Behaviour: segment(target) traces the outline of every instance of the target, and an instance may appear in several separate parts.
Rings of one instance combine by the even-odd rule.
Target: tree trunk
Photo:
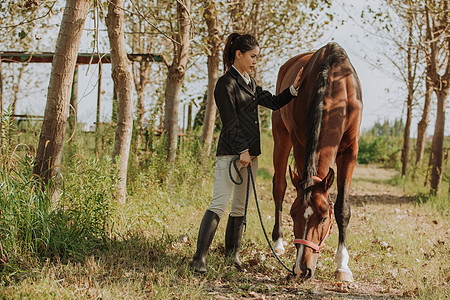
[[[2,62],[1,57],[0,55],[0,154],[4,153],[3,152],[4,139],[3,128],[3,111],[4,105],[3,86],[2,66]]]
[[[448,85],[447,83],[447,88],[436,92],[437,98],[437,113],[434,133],[432,147],[431,151],[432,153],[431,176],[431,191],[435,193],[440,191],[442,179],[442,173],[444,142],[445,118],[445,112],[447,99],[449,91]]]
[[[56,48],[52,64],[52,68],[47,97],[47,102],[35,162],[34,173],[43,179],[43,183],[47,184],[51,178],[58,174],[60,167],[64,136],[70,100],[70,94],[74,71],[78,53],[80,41],[83,31],[85,21],[92,1],[86,0],[67,0],[57,41]]]
[[[0,117],[4,116],[3,115],[4,103],[3,86],[2,66],[2,64],[1,55],[0,58]],[[1,127],[1,123],[0,121],[0,125]]]
[[[429,115],[431,103],[431,98],[433,91],[428,72],[427,71],[426,80],[426,86],[425,101],[422,113],[422,117],[418,125],[418,129],[416,145],[416,164],[418,164],[422,161],[424,153],[426,142],[426,131],[428,126],[429,120]]]
[[[219,76],[220,52],[221,39],[219,35],[217,15],[216,4],[215,0],[204,1],[204,11],[203,16],[208,28],[208,56],[207,60],[208,76],[208,84],[207,101],[203,124],[203,131],[201,140],[203,147],[204,153],[208,155],[211,150],[212,141],[215,125],[217,110],[214,97],[214,89]]]
[[[98,70],[98,78],[97,95],[96,112],[95,133],[95,150],[96,154],[104,152],[103,151],[103,133],[102,135],[103,128],[100,117],[101,113],[101,100],[102,88],[102,84],[103,70],[102,72],[103,65],[101,61],[100,61],[98,65],[99,69]]]
[[[191,133],[192,129],[192,124],[193,104],[191,101],[188,105],[188,111],[187,122],[186,131],[187,133]]]
[[[24,66],[20,66],[22,67],[19,67],[19,73],[18,78],[16,83],[13,87],[13,93],[12,110],[12,114],[15,115],[16,113],[16,107],[18,99],[18,95],[20,87],[21,80],[22,80],[25,67]]]
[[[232,23],[231,21],[232,30],[235,32],[244,33],[248,32],[249,27],[250,23],[248,19],[248,15],[244,14],[247,9],[247,1],[245,0],[238,0],[231,3],[230,2],[229,9],[229,13]]]
[[[178,43],[174,43],[174,56],[172,64],[169,68],[166,81],[165,100],[165,107],[164,128],[167,138],[166,150],[167,148],[167,161],[171,163],[175,161],[177,147],[179,99],[185,75],[189,52],[190,38],[189,40],[190,30],[190,0],[179,0],[177,3],[178,25],[179,30],[175,38]]]
[[[175,160],[177,147],[178,127],[179,103],[179,99],[184,78],[185,72],[184,68],[182,69],[178,69],[177,66],[172,65],[169,69],[166,82],[165,101],[164,128],[166,135],[167,143],[166,147],[167,151],[167,162],[174,162]]]
[[[143,60],[139,62],[139,66],[140,67],[136,68],[136,63],[133,63],[133,71],[134,69],[133,75],[134,83],[137,95],[137,105],[136,110],[137,108],[136,129],[136,142],[135,149],[137,152],[140,147],[142,138],[143,130],[143,125],[145,110],[144,100],[144,96],[145,88],[149,80],[150,62]],[[136,154],[136,160],[139,158]]]
[[[77,116],[77,109],[78,87],[78,67],[76,64],[75,69],[73,75],[73,79],[72,84],[70,102],[69,112],[68,125],[68,133],[71,138],[70,138],[69,142],[70,144],[73,140],[72,136],[73,136],[75,128],[76,128]]]
[[[443,150],[445,122],[445,113],[446,103],[450,88],[450,35],[448,30],[441,30],[440,26],[436,26],[435,20],[439,20],[440,16],[430,16],[430,8],[427,1],[426,10],[426,18],[427,36],[429,44],[430,54],[427,60],[427,64],[430,71],[430,75],[432,84],[437,97],[437,112],[431,152],[431,178],[430,182],[431,193],[436,193],[440,191],[442,178]],[[448,12],[448,2],[443,0],[443,5],[439,2],[432,3],[431,7],[433,12],[434,6],[442,8],[442,12]],[[447,62],[444,75],[439,75],[440,64],[439,59]],[[439,21],[443,24],[448,24],[449,15],[445,13],[442,14],[443,19]],[[443,55],[439,54],[438,40],[443,37],[442,46],[443,44]]]
[[[133,122],[132,117],[132,77],[130,65],[125,48],[124,20],[123,9],[123,0],[111,0],[108,6],[108,13],[106,19],[111,50],[112,76],[114,84],[117,88],[118,103],[117,110],[117,123],[114,148],[113,153],[113,158],[116,159],[119,157],[119,171],[118,194],[118,199],[121,203],[125,203],[126,197],[126,185],[128,162],[132,133],[132,126]]]
[[[406,103],[407,109],[403,140],[402,161],[402,176],[405,176],[407,174],[409,165],[410,139],[410,135],[412,112],[412,106],[414,90],[414,80],[412,56],[412,41],[413,27],[412,18],[409,21],[409,33],[407,55],[407,64],[408,68],[407,75],[408,94]]]

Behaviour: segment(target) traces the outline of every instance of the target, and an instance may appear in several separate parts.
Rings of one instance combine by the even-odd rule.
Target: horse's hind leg
[[[274,167],[273,186],[273,195],[275,203],[275,222],[272,234],[272,238],[275,243],[274,246],[274,250],[279,254],[283,254],[285,251],[283,244],[282,217],[282,205],[287,185],[286,178],[286,172],[290,151],[292,147],[288,130],[283,126],[279,126],[275,127],[276,123],[274,121],[273,134],[274,140],[273,163]]]
[[[339,154],[336,160],[338,172],[337,179],[338,194],[334,209],[337,223],[339,230],[338,248],[335,256],[337,267],[335,274],[336,279],[340,281],[353,281],[353,276],[348,266],[349,257],[347,249],[347,228],[351,215],[350,205],[348,200],[351,181],[356,161],[358,149],[356,141],[353,146],[350,147],[342,153]]]

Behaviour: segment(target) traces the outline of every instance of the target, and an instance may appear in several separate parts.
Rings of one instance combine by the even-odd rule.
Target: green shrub
[[[46,258],[65,261],[69,259],[78,260],[91,253],[103,245],[106,238],[112,227],[112,215],[113,209],[112,202],[117,178],[110,160],[101,162],[89,160],[83,163],[79,161],[70,166],[72,171],[63,175],[62,186],[57,202],[52,202],[49,192],[41,189],[41,182],[33,177],[32,170],[33,160],[29,157],[17,161],[17,167],[10,171],[4,169],[0,170],[0,281],[4,281],[5,275],[29,269],[42,260]]]
[[[363,164],[377,164],[386,167],[399,168],[401,164],[402,138],[403,130],[403,125],[401,120],[396,120],[391,124],[387,120],[382,123],[379,121],[374,124],[372,128],[363,132],[360,137],[359,144],[358,163]]]

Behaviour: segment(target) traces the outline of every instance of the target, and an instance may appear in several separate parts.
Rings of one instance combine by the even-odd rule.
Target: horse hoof
[[[353,282],[353,276],[351,271],[340,271],[338,270],[334,273],[336,281],[341,282]]]
[[[283,241],[280,239],[278,239],[275,243],[273,248],[274,248],[275,253],[278,255],[283,255],[285,253],[285,249],[283,245]]]
[[[205,262],[201,260],[200,261],[192,260],[189,265],[190,268],[196,273],[203,274],[207,271]]]

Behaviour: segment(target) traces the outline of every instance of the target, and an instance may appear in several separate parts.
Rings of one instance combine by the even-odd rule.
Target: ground
[[[332,274],[335,267],[333,260],[337,237],[337,228],[335,224],[333,233],[321,255],[321,265],[315,279],[307,282],[299,282],[291,278],[287,278],[287,271],[270,272],[270,268],[281,269],[269,250],[255,251],[250,245],[242,251],[247,263],[244,272],[248,288],[232,280],[225,279],[227,268],[213,280],[208,280],[198,277],[198,284],[203,284],[208,296],[217,299],[248,297],[259,299],[288,299],[301,297],[307,299],[384,299],[401,297],[438,298],[445,298],[449,296],[450,267],[449,262],[449,220],[440,216],[435,211],[422,208],[413,202],[414,198],[398,187],[387,183],[397,175],[396,171],[367,166],[357,166],[350,198],[352,209],[352,216],[349,228],[349,241],[350,265],[356,281],[349,283],[334,282]],[[295,250],[292,245],[288,245],[288,251],[284,258],[289,257],[292,265]],[[285,228],[291,228],[292,221],[286,212],[284,218]],[[292,203],[294,191],[290,189],[286,198],[288,203]],[[271,188],[260,184],[258,191],[267,191]],[[265,256],[264,267],[258,268],[261,260]],[[438,294],[431,292],[430,288],[439,290]],[[284,278],[280,278],[280,274],[285,274]]]
[[[449,299],[450,265],[450,218],[427,205],[418,205],[416,198],[396,182],[398,172],[371,166],[358,165],[354,174],[350,198],[352,214],[348,230],[349,265],[355,280],[352,284],[335,282],[333,274],[335,270],[334,255],[337,244],[338,230],[336,224],[321,253],[319,265],[314,280],[303,282],[290,277],[273,256],[265,240],[253,200],[249,205],[248,226],[244,235],[241,256],[245,268],[238,270],[224,259],[224,237],[226,217],[221,221],[207,258],[208,272],[203,275],[196,274],[189,269],[188,264],[195,250],[198,227],[209,200],[181,201],[169,198],[166,202],[150,202],[143,197],[142,203],[127,204],[119,215],[117,228],[123,228],[107,242],[105,247],[84,260],[60,262],[56,259],[50,259],[22,274],[9,274],[5,280],[6,284],[0,288],[0,299],[239,299],[243,298],[266,299],[393,299],[398,298]],[[270,236],[273,224],[273,203],[271,193],[271,170],[262,167],[259,172],[257,188],[264,223]],[[296,250],[292,242],[292,222],[288,212],[295,195],[293,187],[289,182],[284,208],[284,227],[286,252],[281,259],[292,268]],[[213,190],[210,182],[203,190]]]

